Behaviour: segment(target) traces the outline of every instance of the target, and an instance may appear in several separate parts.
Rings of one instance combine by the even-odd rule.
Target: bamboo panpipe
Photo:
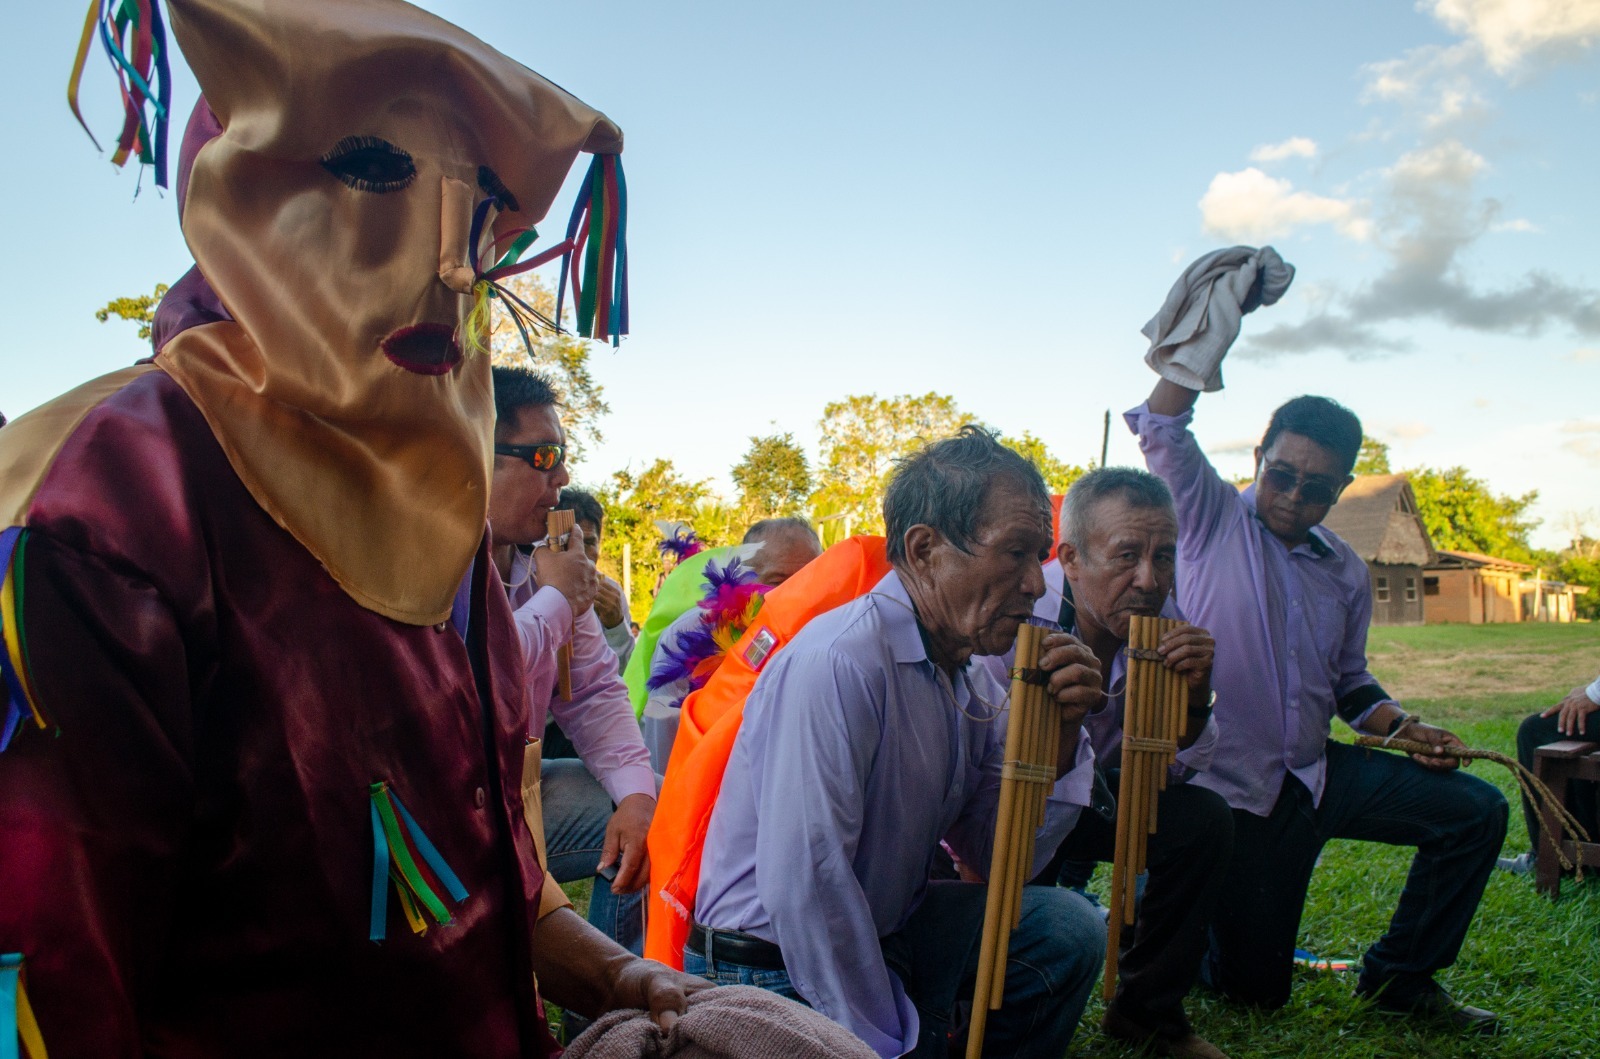
[[[1036,832],[1044,817],[1046,799],[1055,781],[1060,735],[1059,715],[1037,668],[1045,629],[1026,623],[1019,628],[1014,657],[1002,777],[977,978],[967,1048],[967,1059],[976,1059],[981,1053],[988,1012],[1002,1006],[1010,934],[1020,921],[1022,891],[1033,865]]]
[[[1182,623],[1169,619],[1134,616],[1130,622],[1116,834],[1111,889],[1109,930],[1103,996],[1108,1003],[1115,997],[1122,930],[1135,924],[1137,878],[1146,868],[1149,836],[1157,832],[1157,795],[1166,788],[1168,768],[1175,760],[1177,746],[1187,720],[1188,686],[1185,678],[1165,666],[1156,650],[1164,633]]]
[[[553,548],[564,547],[566,543],[565,538],[575,527],[575,513],[570,510],[553,510],[548,514],[546,527],[549,546]],[[562,701],[572,701],[571,668],[572,651],[570,642],[559,648],[557,656],[558,676],[558,692]]]

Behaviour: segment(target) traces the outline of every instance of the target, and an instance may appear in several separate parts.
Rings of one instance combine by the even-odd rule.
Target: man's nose
[[[1036,601],[1044,596],[1047,588],[1042,569],[1042,564],[1036,560],[1032,560],[1029,564],[1025,573],[1022,588],[1031,601]]]
[[[1135,587],[1142,591],[1153,592],[1159,588],[1159,584],[1155,564],[1153,557],[1148,557],[1141,560],[1136,567],[1135,578]]]
[[[563,488],[570,483],[570,476],[565,462],[563,461],[551,474],[551,480],[553,485],[557,488]]]

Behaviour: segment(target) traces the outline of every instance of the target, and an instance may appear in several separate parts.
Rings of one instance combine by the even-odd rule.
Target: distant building
[[[1520,584],[1522,609],[1525,620],[1546,622],[1567,623],[1576,620],[1576,596],[1589,593],[1588,586],[1571,584],[1560,581],[1543,579],[1536,577]]]
[[[1439,550],[1437,561],[1427,568],[1424,593],[1427,598],[1427,620],[1428,624],[1449,622],[1474,624],[1520,622],[1524,618],[1522,577],[1535,571],[1533,565],[1477,553]]]
[[[1345,491],[1322,523],[1348,543],[1367,564],[1372,583],[1373,625],[1419,625],[1425,623],[1425,570],[1435,562],[1436,553],[1418,513],[1415,496],[1404,474],[1358,476]],[[1426,621],[1436,620],[1429,612]]]

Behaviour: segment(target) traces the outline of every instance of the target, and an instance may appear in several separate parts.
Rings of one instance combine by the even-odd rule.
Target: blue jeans
[[[615,807],[609,796],[578,758],[565,758],[541,762],[541,792],[549,868],[558,882],[565,883],[594,877],[587,921],[636,955],[643,954],[643,890],[632,894],[615,894],[607,880],[595,874],[601,856],[606,828]]]
[[[1324,844],[1333,838],[1373,841],[1418,849],[1388,931],[1366,952],[1358,989],[1367,993],[1385,988],[1397,999],[1433,988],[1432,974],[1455,961],[1506,835],[1508,806],[1499,789],[1462,771],[1433,772],[1402,755],[1330,742],[1327,746],[1326,785],[1320,805],[1313,806],[1309,790],[1293,776],[1287,777],[1271,814],[1265,818],[1235,809],[1235,842],[1203,972],[1204,981],[1234,999],[1269,1008],[1281,1007],[1289,998],[1293,953],[1312,871]]]
[[[1011,934],[1002,1009],[990,1013],[983,1055],[1024,1059],[1059,1059],[1065,1053],[1105,958],[1106,926],[1084,897],[1066,889],[1027,886],[1023,893],[1021,925]],[[944,1059],[949,1049],[948,1029],[957,1004],[970,1001],[975,987],[987,887],[981,884],[933,880],[917,909],[901,929],[881,940],[885,963],[899,978],[918,1012],[920,1027],[914,1059]],[[754,969],[720,960],[711,968],[701,954],[685,950],[685,970],[722,984],[753,984],[804,1002],[794,991],[786,972]]]

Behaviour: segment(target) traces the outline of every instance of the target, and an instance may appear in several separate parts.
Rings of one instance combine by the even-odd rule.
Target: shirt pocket
[[[1314,623],[1315,644],[1319,658],[1323,660],[1329,674],[1336,676],[1339,671],[1346,638],[1350,609],[1348,603],[1339,596],[1325,590],[1313,594],[1311,607]]]

